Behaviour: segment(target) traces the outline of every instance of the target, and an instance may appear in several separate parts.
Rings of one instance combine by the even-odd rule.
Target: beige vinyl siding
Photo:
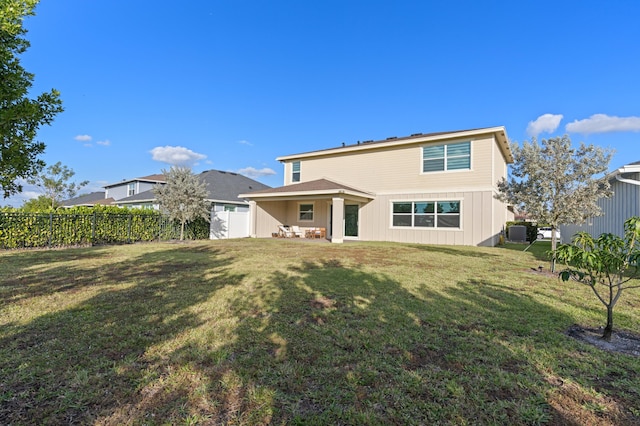
[[[497,189],[497,184],[500,179],[504,177],[505,179],[507,176],[507,164],[503,154],[497,144],[492,144],[493,150],[493,166],[492,168],[493,172],[492,181],[493,187]]]
[[[426,173],[422,173],[422,147],[427,145],[423,143],[374,149],[337,155],[301,159],[301,181],[304,182],[325,178],[344,184],[376,193],[383,192],[424,190],[425,188],[461,190],[492,188],[495,184],[493,180],[492,163],[495,144],[493,137],[471,141],[471,170],[460,170]],[[285,162],[285,182],[290,184],[291,162]],[[464,142],[466,140],[454,140],[446,143]]]
[[[495,245],[501,226],[494,225],[493,212],[495,208],[494,204],[493,191],[482,191],[474,192],[467,191],[463,192],[424,192],[380,195],[374,200],[362,206],[360,210],[360,239],[372,241],[390,241],[427,244],[454,245]],[[392,203],[399,201],[446,201],[461,201],[461,225],[459,229],[408,228],[392,227]]]

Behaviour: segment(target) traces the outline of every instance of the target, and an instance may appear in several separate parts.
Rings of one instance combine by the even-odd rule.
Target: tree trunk
[[[550,270],[552,273],[555,272],[556,260],[556,255],[555,257],[557,243],[556,236],[556,229],[553,225],[551,228],[551,249],[552,253],[551,255]]]
[[[607,305],[607,323],[603,334],[602,339],[606,341],[610,341],[612,336],[613,326],[613,308],[612,304],[608,304],[610,305]]]
[[[183,241],[184,239],[184,230],[185,222],[183,221],[181,221],[181,226],[180,237],[180,241]]]

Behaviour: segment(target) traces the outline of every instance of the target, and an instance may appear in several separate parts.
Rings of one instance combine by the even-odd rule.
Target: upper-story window
[[[300,182],[300,161],[294,161],[296,162],[292,162],[292,177],[291,181],[294,182]]]
[[[470,142],[457,143],[441,145],[432,145],[423,147],[423,172],[447,171],[452,170],[470,170],[471,162]]]
[[[128,185],[128,189],[127,196],[131,196],[135,195],[135,190],[136,186],[135,183],[129,183]]]

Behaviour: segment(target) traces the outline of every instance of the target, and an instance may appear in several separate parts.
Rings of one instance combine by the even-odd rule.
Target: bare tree
[[[77,183],[69,181],[75,175],[75,171],[58,162],[46,168],[46,171],[37,174],[28,180],[29,183],[38,187],[44,192],[44,196],[50,200],[50,207],[55,208],[65,198],[73,198],[82,187],[86,186],[90,182],[84,181]]]
[[[162,210],[168,214],[171,219],[181,221],[180,241],[184,239],[184,228],[186,223],[200,217],[210,222],[210,204],[206,200],[207,194],[206,183],[200,180],[197,176],[193,174],[190,168],[184,167],[171,167],[170,171],[162,170],[165,177],[165,184],[159,184],[154,188],[154,192]]]
[[[544,139],[539,145],[535,137],[530,143],[525,141],[521,147],[514,143],[510,145],[515,161],[508,180],[503,178],[498,184],[499,199],[509,203],[528,213],[539,222],[549,224],[552,229],[552,252],[556,250],[556,231],[560,224],[567,223],[583,224],[589,217],[602,215],[601,210],[597,204],[598,198],[611,196],[610,184],[604,176],[612,154],[611,150],[582,143],[577,149],[573,148],[569,136]],[[555,254],[552,258],[551,269],[555,269]]]

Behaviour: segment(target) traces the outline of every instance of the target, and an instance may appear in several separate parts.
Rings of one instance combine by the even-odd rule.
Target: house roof
[[[165,178],[163,174],[153,174],[144,177],[140,177],[131,179],[124,179],[120,182],[109,184],[104,186],[104,188],[109,188],[113,187],[118,186],[132,182],[138,182],[161,183],[165,182]]]
[[[429,133],[416,133],[409,136],[401,137],[390,137],[383,140],[358,142],[356,144],[346,145],[344,144],[340,147],[331,148],[278,157],[277,160],[283,162],[304,158],[355,152],[412,144],[444,141],[453,139],[470,138],[490,134],[494,134],[502,153],[508,163],[513,163],[514,159],[509,146],[509,142],[506,131],[504,126],[452,131]]]
[[[207,184],[207,200],[214,202],[237,203],[243,203],[244,201],[239,199],[239,194],[256,190],[265,190],[271,188],[268,186],[238,173],[216,170],[208,170],[199,174],[198,177]],[[123,204],[145,202],[151,202],[157,200],[152,190],[148,190],[116,201]]]
[[[362,198],[371,199],[375,198],[374,194],[326,179],[320,179],[311,181],[262,190],[252,192],[239,195],[242,197],[251,199],[258,198],[296,198],[310,196],[319,197],[317,196],[345,195],[357,198]]]
[[[635,174],[640,173],[640,161],[636,161],[623,166],[620,168],[610,173],[606,176],[610,181],[615,180],[625,183],[640,186],[640,181]]]
[[[67,200],[62,201],[61,204],[63,207],[80,206],[89,206],[97,204],[110,204],[110,202],[104,202],[108,200],[114,200],[111,198],[105,200],[105,191],[99,191],[97,192],[93,192],[88,194],[84,194],[74,198]]]

